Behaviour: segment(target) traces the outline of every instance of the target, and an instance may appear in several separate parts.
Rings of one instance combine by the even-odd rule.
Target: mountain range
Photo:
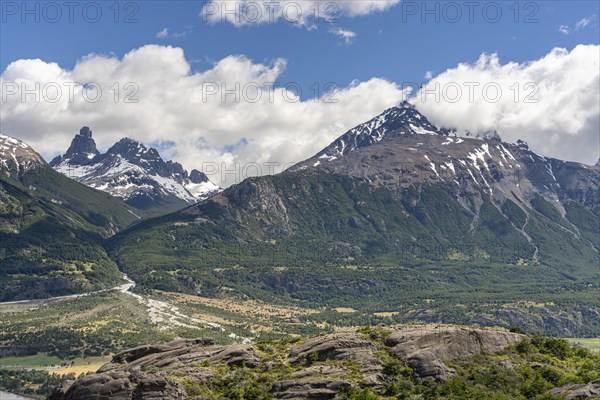
[[[147,147],[140,142],[124,137],[102,154],[98,150],[89,127],[83,127],[75,137],[66,153],[53,159],[50,164],[54,169],[79,182],[96,189],[101,190],[123,199],[129,204],[139,209],[148,210],[156,209],[163,210],[174,210],[205,199],[218,192],[220,188],[211,182],[205,174],[197,170],[192,170],[189,174],[179,163],[163,160],[156,149]]]
[[[103,247],[103,240],[141,218],[142,212],[107,194],[84,186],[53,170],[31,147],[19,140],[0,134],[0,301],[67,295],[111,287],[122,278],[117,266],[108,256]]]
[[[117,263],[143,287],[213,296],[231,295],[315,306],[347,307],[372,313],[395,312],[406,307],[403,318],[438,322],[475,323],[508,326],[515,322],[534,325],[532,329],[560,331],[597,327],[597,300],[593,296],[575,306],[573,290],[589,295],[589,283],[599,281],[600,220],[599,167],[542,157],[531,151],[525,142],[503,143],[496,134],[480,138],[458,137],[453,131],[435,127],[410,104],[404,103],[345,133],[324,150],[280,174],[247,179],[198,204],[160,218],[142,222],[110,239],[109,249]],[[536,299],[541,304],[555,304],[587,317],[576,323],[570,316],[562,320],[546,306],[531,310],[518,304]],[[472,309],[485,305],[485,312],[469,314]],[[554,291],[566,291],[558,302]]]
[[[480,138],[458,137],[454,131],[436,127],[413,106],[405,102],[344,133],[324,150],[278,175],[249,178],[206,199],[169,214],[122,225],[98,242],[120,269],[136,280],[139,290],[160,290],[212,296],[231,296],[315,307],[351,307],[357,314],[347,317],[368,324],[374,314],[393,314],[396,322],[417,321],[509,326],[520,323],[537,332],[582,334],[600,330],[598,297],[600,233],[600,168],[536,155],[524,142],[504,143],[495,132]],[[52,160],[53,167],[63,172],[72,167],[82,173],[76,180],[123,198],[113,207],[144,217],[143,210],[160,203],[168,191],[157,177],[167,177],[188,191],[194,172],[188,176],[178,163],[164,163],[156,151],[125,138],[103,154],[99,154],[88,128],[82,128],[65,155]],[[3,153],[4,169],[18,150]],[[98,191],[78,185],[77,189],[94,198]],[[31,162],[45,165],[41,157],[31,155]],[[114,165],[123,165],[123,174]]]

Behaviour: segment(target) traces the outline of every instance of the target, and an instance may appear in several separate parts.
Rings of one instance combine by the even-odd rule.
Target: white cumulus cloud
[[[357,35],[355,32],[341,28],[342,27],[338,27],[334,29],[331,29],[329,32],[343,39],[346,44],[348,45],[352,44]]]
[[[543,155],[593,164],[598,160],[600,151],[600,94],[598,90],[600,83],[600,45],[579,45],[572,50],[556,48],[540,59],[524,63],[509,62],[503,65],[496,54],[483,54],[475,64],[461,64],[442,73],[431,80],[412,98],[418,109],[436,124],[448,127],[454,127],[476,134],[497,130],[505,141],[513,142],[520,138],[526,140],[534,151]]]
[[[84,125],[91,127],[99,147],[104,150],[125,135],[146,143],[168,143],[161,152],[166,159],[172,158],[188,168],[204,169],[217,184],[225,186],[257,173],[257,164],[263,174],[280,170],[286,164],[300,161],[313,155],[347,130],[405,99],[407,94],[395,83],[379,78],[339,85],[340,89],[332,90],[321,83],[320,92],[315,98],[313,88],[300,88],[305,91],[302,99],[297,96],[297,88],[283,81],[271,88],[286,68],[286,60],[276,59],[268,63],[258,63],[239,55],[225,57],[206,70],[193,71],[181,48],[155,45],[147,45],[131,51],[121,58],[92,54],[78,60],[73,69],[65,69],[57,64],[40,60],[19,60],[10,64],[0,77],[2,101],[1,125],[3,133],[23,139],[48,158],[65,151],[75,133]],[[22,89],[37,92],[37,98],[31,93],[25,95]],[[224,175],[223,162],[230,173]]]

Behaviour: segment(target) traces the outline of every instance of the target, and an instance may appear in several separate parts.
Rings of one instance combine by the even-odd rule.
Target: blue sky
[[[71,69],[77,60],[90,53],[111,54],[121,57],[132,49],[151,43],[181,47],[194,69],[206,69],[214,62],[232,54],[243,54],[257,62],[266,62],[281,57],[288,61],[287,69],[280,78],[286,82],[299,82],[303,89],[303,97],[310,97],[312,84],[333,82],[344,87],[354,79],[366,80],[372,77],[381,77],[397,82],[422,82],[426,71],[439,73],[462,62],[474,62],[481,53],[498,53],[502,61],[522,62],[539,58],[556,46],[571,49],[578,44],[597,44],[599,40],[599,3],[595,1],[496,2],[484,11],[485,1],[473,8],[473,22],[469,21],[469,2],[454,2],[456,9],[439,2],[403,2],[385,11],[357,17],[340,17],[338,22],[317,21],[313,31],[283,20],[275,23],[237,27],[228,23],[207,23],[199,15],[204,3],[197,1],[150,1],[122,2],[118,4],[119,13],[115,23],[115,2],[98,2],[103,13],[96,23],[88,22],[95,19],[96,6],[87,8],[88,21],[83,17],[83,4],[74,10],[73,23],[69,22],[68,7],[57,1],[63,15],[53,24],[55,10],[39,2],[27,2],[30,11],[38,7],[39,13],[23,15],[20,2],[3,2],[0,69],[4,70],[8,64],[17,59],[37,58],[58,63],[62,68]],[[354,32],[356,36],[350,45],[328,31],[338,27]],[[156,34],[166,27],[170,33],[169,37],[157,39]],[[576,22],[589,18],[589,25],[576,30]],[[419,13],[425,8],[434,10],[437,5],[439,11],[424,16]],[[458,7],[463,14],[456,24],[452,22]],[[494,24],[496,5],[502,10],[502,15]],[[559,32],[560,25],[569,26],[569,35]],[[8,3],[17,4],[16,11]],[[290,12],[290,20],[297,20]],[[123,22],[130,15],[130,23]]]
[[[442,88],[474,81],[482,87],[491,82],[504,89],[500,102],[490,102],[480,91],[473,102],[464,91],[459,101],[425,101],[416,105],[434,124],[478,134],[495,130],[509,143],[523,138],[539,154],[592,164],[600,157],[600,42],[599,1],[459,1],[341,0],[331,1],[303,0],[119,1],[78,1],[70,16],[69,2],[0,1],[0,76],[2,96],[0,131],[28,142],[47,159],[64,152],[80,126],[91,126],[100,149],[105,149],[124,136],[159,145],[162,154],[192,169],[205,162],[245,165],[249,163],[288,165],[310,157],[348,130],[408,98],[403,87],[424,84],[424,88],[410,100],[416,103],[425,90],[440,84]],[[206,86],[217,82],[232,85],[279,83],[274,99],[264,95],[257,103],[216,95],[205,100]],[[79,83],[74,100],[64,94],[56,101],[34,101],[21,90],[37,84],[65,86],[73,82]],[[271,21],[264,12],[259,24],[250,11],[255,6],[264,8],[298,6],[285,14],[276,10]],[[95,103],[82,98],[92,81],[104,89],[101,101]],[[136,85],[135,105],[124,101],[127,83]],[[297,83],[302,93],[298,101],[291,101],[286,89]],[[332,103],[323,95],[331,82],[338,88]],[[524,101],[530,83],[535,84],[535,104]],[[224,7],[240,5],[249,13],[222,13]],[[117,99],[112,91],[115,83],[120,90]],[[515,84],[520,98],[513,101]],[[302,19],[292,10],[303,10]],[[232,182],[217,182],[224,187]]]

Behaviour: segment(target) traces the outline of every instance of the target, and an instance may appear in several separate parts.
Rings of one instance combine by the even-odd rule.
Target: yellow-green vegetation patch
[[[582,347],[587,349],[594,353],[600,353],[600,338],[564,338],[567,340],[573,345]]]
[[[339,313],[354,313],[358,311],[352,308],[346,307],[338,307],[334,309],[334,310]]]
[[[399,312],[395,311],[393,312],[379,312],[373,313],[373,315],[381,317],[391,317],[399,314]]]
[[[51,356],[41,353],[43,354],[32,355],[28,356],[14,357],[4,357],[0,358],[0,368],[17,368],[21,367],[26,368],[42,368],[52,366],[57,366],[64,362],[55,356]]]

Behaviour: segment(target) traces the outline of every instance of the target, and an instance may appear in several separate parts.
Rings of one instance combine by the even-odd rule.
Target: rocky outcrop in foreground
[[[187,391],[190,386],[196,384],[218,385],[223,370],[245,367],[240,369],[262,372],[274,377],[267,389],[274,399],[334,399],[360,382],[361,387],[381,388],[387,378],[382,357],[403,362],[411,368],[417,381],[444,381],[453,375],[453,371],[444,365],[444,361],[469,357],[483,353],[495,353],[523,340],[524,336],[509,332],[448,326],[409,326],[380,331],[388,338],[380,342],[366,334],[352,331],[343,331],[310,339],[288,346],[282,350],[288,358],[275,356],[268,345],[217,345],[210,339],[178,340],[162,345],[148,345],[130,349],[116,355],[113,360],[93,374],[58,388],[49,396],[48,400],[135,399],[170,400],[193,397]],[[195,398],[209,398],[198,393],[194,393]]]
[[[386,341],[392,353],[398,358],[402,360],[415,371],[416,378],[418,382],[437,380],[445,380],[456,375],[455,371],[445,366],[443,361],[465,358],[483,353],[495,353],[521,340],[522,336],[507,332],[500,331],[469,329],[450,326],[442,329],[432,326],[406,326],[393,331]]]
[[[600,398],[600,378],[587,384],[573,385],[566,386],[555,388],[549,391],[548,394],[567,400],[585,399]]]
[[[181,376],[188,380],[200,382],[211,378],[212,374],[208,371],[188,367],[200,363],[217,365],[257,367],[259,359],[258,355],[249,345],[235,345],[225,346],[215,345],[212,339],[177,340],[163,345],[146,345],[127,350],[116,355],[111,362],[100,368],[96,374],[87,376],[75,382],[56,389],[47,399],[52,400],[117,399],[115,400],[145,399],[158,400],[183,399],[187,398],[186,390],[181,383],[165,376],[171,374]]]

